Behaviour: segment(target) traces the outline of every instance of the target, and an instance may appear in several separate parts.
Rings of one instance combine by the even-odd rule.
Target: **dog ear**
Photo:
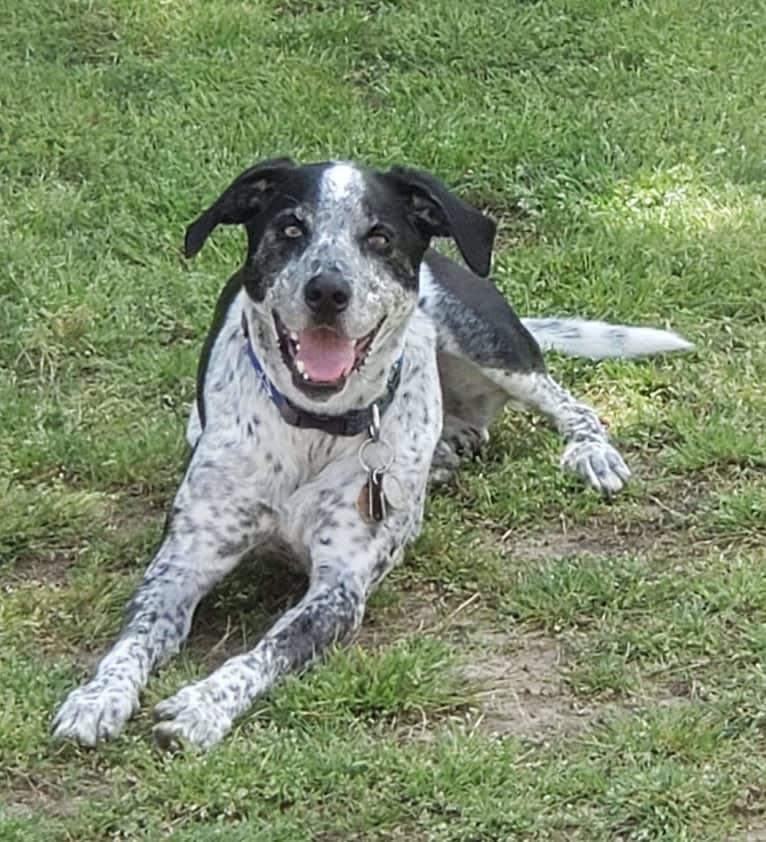
[[[276,158],[260,162],[244,171],[234,180],[211,206],[206,210],[187,228],[185,238],[185,257],[190,258],[197,254],[214,228],[220,224],[229,225],[244,224],[263,209],[279,185],[297,166],[290,158]]]
[[[496,229],[494,221],[455,196],[438,179],[426,172],[400,167],[393,167],[388,173],[406,193],[415,224],[428,239],[435,236],[449,236],[453,238],[468,266],[479,275],[485,277],[490,271],[492,250]]]

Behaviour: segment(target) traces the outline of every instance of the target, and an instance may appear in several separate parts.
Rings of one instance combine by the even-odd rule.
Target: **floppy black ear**
[[[261,210],[272,196],[276,188],[295,168],[296,164],[290,158],[276,158],[260,162],[247,169],[236,178],[210,207],[205,211],[187,228],[185,238],[185,257],[190,258],[197,254],[214,228],[220,224],[232,225],[245,223]]]
[[[435,236],[449,236],[453,238],[468,266],[480,276],[488,276],[490,269],[492,251],[496,228],[494,221],[455,196],[438,179],[426,172],[400,167],[392,167],[388,174],[406,191],[415,222],[428,238]]]

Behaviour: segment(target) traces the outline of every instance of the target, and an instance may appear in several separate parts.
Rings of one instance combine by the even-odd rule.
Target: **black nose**
[[[324,321],[331,321],[347,308],[351,297],[351,286],[338,272],[323,272],[310,279],[304,289],[304,296],[306,304],[316,317]]]

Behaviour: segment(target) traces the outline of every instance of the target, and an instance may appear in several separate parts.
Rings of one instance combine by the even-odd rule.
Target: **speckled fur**
[[[156,707],[154,735],[160,746],[188,745],[206,750],[223,738],[237,718],[287,672],[308,664],[333,642],[348,638],[361,623],[369,594],[402,557],[406,545],[419,533],[428,481],[445,481],[458,468],[460,452],[476,450],[486,439],[489,423],[507,401],[539,411],[550,417],[568,442],[561,462],[603,493],[617,492],[629,474],[593,411],[575,400],[547,375],[537,344],[514,315],[494,324],[450,293],[433,274],[441,259],[430,253],[414,267],[416,283],[403,282],[401,272],[357,254],[354,246],[366,181],[350,165],[329,165],[317,171],[317,200],[303,207],[318,231],[309,250],[280,264],[261,256],[265,246],[252,232],[247,266],[253,270],[222,310],[202,370],[204,420],[195,404],[186,430],[193,454],[174,501],[163,542],[129,605],[121,635],[85,685],[71,692],[54,718],[54,735],[89,745],[117,736],[135,710],[151,671],[178,651],[188,633],[197,603],[249,553],[286,546],[309,575],[310,585],[302,601],[283,615],[252,650],[230,660],[206,678],[183,689]],[[242,321],[244,315],[257,352],[279,387],[297,402],[308,403],[283,373],[270,314],[278,306],[297,324],[307,318],[300,305],[300,288],[308,276],[329,262],[340,267],[353,280],[355,300],[346,317],[357,336],[386,315],[386,326],[362,372],[352,375],[342,394],[320,404],[323,413],[369,404],[382,392],[392,363],[402,355],[401,382],[382,420],[381,435],[394,446],[395,459],[387,479],[399,485],[399,502],[380,523],[370,522],[358,505],[367,478],[358,457],[365,434],[345,438],[287,425],[263,388],[246,352]]]

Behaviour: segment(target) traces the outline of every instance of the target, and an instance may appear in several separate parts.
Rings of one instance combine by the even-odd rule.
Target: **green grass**
[[[764,3],[448,0],[271,0],[159,3],[142,0],[21,0],[0,9],[0,252],[0,804],[0,837],[11,842],[142,839],[326,842],[341,840],[756,840],[766,833],[766,301],[764,282],[766,166],[763,106]],[[252,643],[287,600],[279,570],[264,578],[245,568],[206,601],[185,652],[149,682],[140,713],[120,740],[94,751],[50,744],[47,724],[58,702],[87,672],[118,629],[122,608],[151,554],[184,458],[183,429],[198,352],[219,288],[241,256],[242,236],[221,233],[192,265],[179,257],[183,228],[246,164],[278,153],[303,159],[356,158],[375,164],[407,163],[430,169],[500,220],[495,279],[519,311],[671,325],[698,345],[692,355],[632,363],[549,360],[554,374],[600,409],[635,472],[634,483],[620,499],[606,504],[557,471],[560,441],[537,421],[509,413],[495,426],[491,449],[430,503],[426,528],[414,549],[373,600],[360,640],[301,677],[287,680],[207,756],[164,757],[149,742],[151,705]]]

